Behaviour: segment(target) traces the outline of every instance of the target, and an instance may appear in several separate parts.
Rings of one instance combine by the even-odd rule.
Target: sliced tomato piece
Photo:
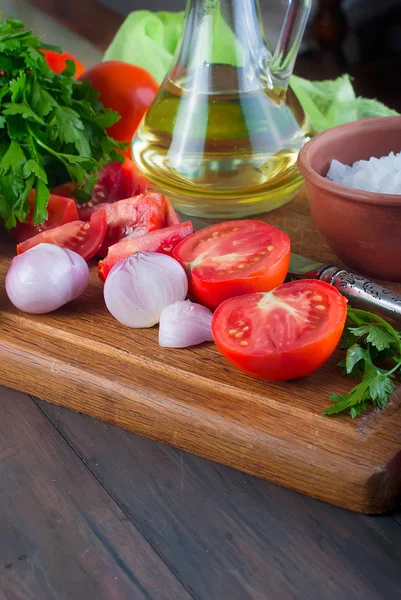
[[[84,259],[88,260],[96,254],[104,239],[107,228],[107,217],[105,211],[98,211],[91,216],[90,222],[75,221],[62,225],[54,229],[45,231],[17,245],[17,254],[20,254],[41,243],[49,243],[72,250],[81,255]]]
[[[285,233],[262,221],[250,220],[241,220],[216,224],[199,231],[183,241],[173,250],[173,256],[185,267],[189,280],[189,289],[192,297],[207,307],[214,309],[226,299],[243,294],[260,291],[269,291],[284,281],[288,270],[290,257],[290,240]]]
[[[224,302],[215,312],[212,323],[212,331],[215,343],[223,355],[243,372],[258,378],[269,380],[287,380],[306,376],[313,372],[326,362],[336,348],[344,328],[347,312],[346,308],[347,302],[337,289],[324,282],[313,280],[304,280],[287,283],[267,293],[257,293],[233,298]]]
[[[111,269],[120,259],[128,257],[137,252],[157,252],[171,255],[172,251],[177,244],[193,233],[193,224],[189,221],[161,229],[159,229],[138,237],[132,237],[126,238],[114,245],[110,247],[106,258],[98,263],[98,273],[101,280],[105,281]]]
[[[27,220],[23,223],[18,223],[16,227],[10,230],[12,237],[18,242],[22,242],[34,236],[43,231],[57,227],[64,224],[78,219],[78,213],[75,200],[71,198],[62,197],[55,194],[50,194],[50,196],[47,208],[48,214],[48,218],[40,224],[34,224],[32,219],[35,196],[35,192],[33,189],[28,196],[28,201],[31,207],[30,213]]]
[[[107,165],[99,174],[98,181],[94,188],[91,200],[85,204],[78,205],[79,217],[80,220],[89,220],[97,205],[105,203],[111,203],[146,193],[152,190],[151,184],[142,174],[136,165],[130,158],[126,158],[123,163],[114,162]],[[72,198],[74,195],[74,187],[72,183],[67,183],[52,189],[53,193],[66,197]],[[174,219],[173,214],[170,218]],[[174,218],[178,218],[176,214]]]
[[[109,247],[115,244],[125,237],[136,237],[163,227],[165,220],[165,207],[164,196],[158,194],[150,193],[123,200],[110,204],[101,204],[94,208],[94,210],[105,210],[107,217],[108,226],[106,235],[103,243],[98,252],[99,256],[103,257],[107,255]]]
[[[182,221],[181,220],[180,218],[173,207],[170,201],[166,198],[165,197],[166,207],[166,216],[165,225],[166,227],[178,224]]]

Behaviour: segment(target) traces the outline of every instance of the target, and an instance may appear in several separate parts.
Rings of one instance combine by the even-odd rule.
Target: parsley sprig
[[[77,200],[83,202],[89,200],[100,169],[109,162],[124,159],[118,150],[125,148],[125,144],[118,143],[107,136],[105,129],[117,121],[120,116],[113,111],[105,109],[98,99],[98,95],[89,83],[74,81],[75,65],[73,61],[67,61],[67,69],[59,76],[50,70],[41,50],[48,49],[62,52],[59,48],[44,43],[29,30],[25,30],[22,22],[15,19],[3,20],[0,13],[0,215],[8,228],[15,226],[17,221],[24,222],[29,214],[28,194],[32,189],[36,190],[33,220],[38,224],[47,218],[47,205],[51,187],[70,181],[74,183]]]
[[[334,394],[329,396],[334,405],[325,409],[323,414],[332,415],[348,410],[354,419],[371,404],[381,409],[385,408],[395,390],[394,378],[401,372],[401,334],[397,331],[385,320],[370,312],[349,307],[346,325],[342,339],[342,347],[347,349],[346,358],[338,364],[344,369],[343,373],[351,379],[361,379],[348,394]]]

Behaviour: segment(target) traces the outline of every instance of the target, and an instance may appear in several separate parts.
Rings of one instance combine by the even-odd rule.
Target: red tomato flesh
[[[125,237],[135,237],[143,235],[149,232],[163,227],[165,220],[165,207],[164,196],[151,193],[129,198],[110,204],[100,204],[92,208],[92,213],[102,209],[106,212],[108,225],[106,234],[102,245],[97,253],[99,256],[103,257],[107,255],[109,247],[115,244]]]
[[[324,282],[313,280],[302,280],[284,284],[269,292],[245,295],[227,300],[218,308],[213,317],[212,330],[215,343],[223,355],[242,371],[252,376],[267,380],[288,380],[309,375],[326,362],[336,348],[344,328],[347,312],[346,308],[347,302],[337,289]]]
[[[42,50],[42,52],[45,56],[47,62],[51,70],[56,73],[60,74],[64,71],[67,66],[66,61],[71,60],[75,63],[76,69],[75,75],[75,79],[79,78],[85,72],[85,68],[81,62],[70,54],[66,52],[60,53],[48,50]]]
[[[226,299],[253,292],[268,291],[281,284],[284,280],[288,271],[290,256],[290,240],[285,233],[264,222],[253,220],[240,220],[216,224],[199,231],[183,241],[173,250],[173,255],[184,267],[188,275],[190,295],[205,306],[214,309]]]
[[[177,244],[185,238],[193,233],[193,227],[190,221],[160,229],[138,237],[129,237],[110,247],[106,258],[98,263],[98,273],[101,280],[105,281],[111,269],[120,259],[128,257],[137,252],[157,252],[171,255],[172,251]]]
[[[98,211],[91,216],[90,222],[75,221],[65,224],[53,229],[45,231],[17,245],[17,254],[20,254],[41,243],[49,243],[72,250],[81,255],[84,259],[88,260],[96,254],[104,240],[107,228],[107,217],[105,211]]]
[[[94,188],[91,200],[84,204],[78,206],[80,220],[88,220],[93,212],[92,208],[101,203],[111,203],[147,192],[150,187],[149,182],[141,174],[137,166],[130,159],[126,158],[122,164],[117,162],[109,163],[99,174],[98,180]],[[53,189],[53,192],[59,195],[73,198],[74,188],[71,183],[67,183]]]
[[[16,227],[10,230],[12,237],[18,242],[22,242],[46,230],[52,229],[64,224],[78,219],[78,213],[75,200],[71,198],[62,197],[55,194],[50,194],[50,196],[47,208],[48,214],[48,218],[40,224],[34,224],[32,219],[35,196],[35,192],[33,189],[28,196],[28,202],[32,208],[27,220],[23,223],[18,223]]]

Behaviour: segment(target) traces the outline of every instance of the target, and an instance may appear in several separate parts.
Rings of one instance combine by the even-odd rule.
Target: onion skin
[[[167,306],[185,298],[188,291],[188,280],[184,269],[174,258],[163,254],[148,252],[139,252],[117,262],[109,273],[104,286],[104,297],[107,308],[114,317],[123,324],[132,328],[148,328],[158,324],[162,310]]]
[[[89,284],[90,277],[89,268],[85,260],[73,251],[50,244],[39,244],[24,253],[13,258],[7,273],[5,284],[7,295],[14,306],[24,312],[32,314],[44,314],[56,310],[67,303],[79,297],[85,290]]]
[[[180,301],[163,309],[160,320],[159,331],[159,343],[161,347],[178,348],[184,348],[194,346],[204,342],[213,340],[211,325],[213,314],[209,309],[199,304],[188,301]]]

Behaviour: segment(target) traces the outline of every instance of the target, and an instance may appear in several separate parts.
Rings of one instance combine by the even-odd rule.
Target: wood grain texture
[[[102,287],[94,271],[91,287],[79,300],[50,315],[29,317],[13,309],[6,296],[3,281],[13,249],[4,238],[3,257],[0,261],[0,313],[2,329],[0,344],[0,383],[68,407],[149,437],[355,511],[382,512],[392,508],[400,496],[401,482],[401,405],[398,391],[392,403],[382,412],[372,411],[354,422],[348,417],[328,418],[321,415],[328,393],[346,391],[352,385],[341,376],[336,364],[339,358],[338,353],[314,375],[302,380],[285,383],[266,383],[247,377],[228,364],[212,344],[188,350],[168,350],[160,348],[157,342],[157,330],[131,330],[122,326],[107,313],[102,296]],[[314,227],[303,197],[267,216],[269,221],[289,233],[295,250],[316,259],[329,260],[334,258]]]
[[[401,528],[390,515],[372,517],[353,513],[301,495],[264,481],[138,436],[46,402],[38,401],[39,405],[68,442],[168,565],[198,600],[294,600],[369,600],[400,597]]]
[[[76,600],[81,599],[112,600],[169,600],[174,599],[190,600],[191,596],[164,562],[75,453],[31,399],[16,392],[0,388],[0,504],[1,524],[0,547],[0,598],[6,600]]]

